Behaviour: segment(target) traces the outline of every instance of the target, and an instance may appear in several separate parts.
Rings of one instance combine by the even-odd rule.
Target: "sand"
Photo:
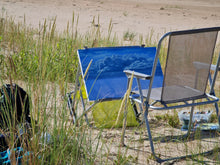
[[[8,15],[13,16],[16,21],[23,21],[25,16],[26,23],[34,27],[39,28],[39,23],[43,24],[44,20],[50,21],[56,19],[56,30],[61,32],[66,29],[68,21],[72,22],[73,11],[75,15],[75,19],[79,16],[78,29],[80,33],[85,34],[89,29],[94,18],[95,18],[95,24],[98,24],[98,18],[102,33],[107,34],[109,26],[110,20],[112,20],[113,27],[112,32],[116,34],[121,39],[126,32],[133,33],[137,37],[140,35],[147,36],[153,32],[157,39],[166,32],[173,30],[181,30],[195,28],[199,28],[216,26],[220,26],[220,0],[61,0],[1,0],[0,5],[0,10]]]

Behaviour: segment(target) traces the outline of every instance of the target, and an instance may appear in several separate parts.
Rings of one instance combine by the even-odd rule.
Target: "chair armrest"
[[[209,64],[196,61],[194,62],[193,63],[196,69],[200,70],[201,69],[207,69],[208,70],[210,66]]]
[[[129,70],[125,70],[123,71],[127,76],[129,79],[132,75],[133,73],[134,77],[145,80],[150,79],[151,79],[152,76],[150,75],[145,74],[133,71]]]
[[[207,67],[209,67],[209,65],[205,63],[197,62],[198,61],[194,62],[194,67],[195,65],[196,69],[210,69]],[[217,66],[212,64],[211,64],[210,68],[211,70],[215,71]],[[217,69],[217,71],[220,71],[220,65]]]
[[[216,69],[216,65],[211,64],[213,65],[211,65],[211,70],[215,71],[214,70]],[[219,68],[216,70],[220,71],[220,65]]]

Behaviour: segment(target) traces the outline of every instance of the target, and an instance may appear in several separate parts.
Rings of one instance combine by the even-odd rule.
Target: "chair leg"
[[[192,126],[193,121],[192,121],[194,110],[194,106],[191,107],[190,118],[188,126],[187,139],[190,135],[190,134]]]
[[[218,105],[218,103],[215,103],[216,112],[219,126],[220,126],[220,115]]]
[[[138,113],[137,107],[134,101],[132,99],[130,100],[132,107],[135,117],[136,121],[140,124],[142,124],[142,120],[140,118],[140,114],[142,113]]]
[[[153,140],[152,137],[150,127],[148,120],[148,106],[145,111],[144,109],[144,118],[148,134],[148,136],[150,143],[151,150],[152,154],[156,160],[157,162],[162,163],[163,161],[163,160],[156,156],[154,148]]]
[[[211,94],[215,96],[214,86],[213,88],[212,86],[213,82],[214,84],[216,79],[217,73],[217,72],[216,72],[213,77],[213,80],[211,74],[209,74],[209,82],[211,87],[212,87],[210,91],[210,95]],[[217,117],[218,119],[218,123],[220,127],[220,115],[218,105],[218,103],[213,104],[215,105]],[[220,53],[219,56],[217,64],[218,66],[220,62]],[[214,83],[213,81],[214,78]]]
[[[83,97],[82,92],[80,89],[80,98],[83,108],[83,112],[86,112],[86,108]],[[86,122],[89,127],[91,127],[91,126],[88,119],[87,114],[87,113],[84,114]]]
[[[73,101],[71,97],[71,93],[68,93],[67,95],[67,99],[68,107],[70,110],[70,116],[71,114],[73,124],[76,124],[76,114],[74,108]]]
[[[166,161],[181,159],[184,159],[188,157],[191,157],[192,155],[181,156],[179,157],[175,157],[164,159],[162,159],[157,156],[156,155],[154,148],[153,140],[152,137],[149,123],[148,118],[148,106],[144,112],[144,118],[148,134],[149,141],[150,143],[151,151],[153,156],[156,160],[158,163],[162,163]],[[146,105],[148,105],[147,103]]]

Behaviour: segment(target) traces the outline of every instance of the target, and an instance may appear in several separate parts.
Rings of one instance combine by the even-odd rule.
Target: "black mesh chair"
[[[141,111],[142,110],[148,133],[152,153],[158,162],[162,162],[168,160],[182,158],[182,157],[163,159],[159,158],[155,153],[148,117],[149,108],[155,110],[164,110],[191,107],[191,111],[188,131],[187,135],[190,135],[194,107],[200,105],[211,104],[215,104],[217,116],[219,121],[218,103],[219,99],[215,96],[214,89],[215,82],[219,66],[220,60],[218,59],[216,66],[211,65],[212,63],[217,38],[220,27],[213,27],[215,28],[196,29],[194,30],[178,31],[166,33],[159,41],[156,54],[154,61],[154,66],[150,75],[146,75],[135,72],[131,70],[124,70],[129,80],[133,75],[137,80],[142,79],[150,81],[148,89],[141,90],[143,89],[139,85],[139,90],[135,91],[131,91],[130,95],[131,101],[139,103]],[[161,45],[166,37],[168,40],[168,50],[166,56],[165,68],[163,72],[164,74],[163,86],[159,88],[151,88],[156,74],[156,66],[161,52]],[[210,78],[210,69],[214,69],[214,76],[212,79],[209,93],[207,90],[208,79]]]

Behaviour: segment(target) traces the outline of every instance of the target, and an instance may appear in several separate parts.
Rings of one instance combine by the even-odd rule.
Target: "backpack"
[[[12,122],[12,120],[16,120],[16,124],[23,122],[27,122],[30,123],[30,116],[29,118],[30,112],[29,97],[27,93],[19,86],[16,84],[4,84],[0,89],[0,128],[3,129],[8,127],[9,122]],[[12,119],[12,116],[15,112],[15,119]]]
[[[0,129],[4,131],[0,133],[0,151],[4,151],[5,150],[9,147],[6,139],[7,139],[8,135],[10,138],[10,133],[8,133],[7,129],[11,126],[16,128],[20,132],[20,137],[22,136],[21,132],[23,131],[30,126],[31,121],[30,114],[29,96],[28,95],[21,87],[16,84],[4,84],[0,89]],[[20,146],[20,145],[19,137],[15,144],[15,146]]]

